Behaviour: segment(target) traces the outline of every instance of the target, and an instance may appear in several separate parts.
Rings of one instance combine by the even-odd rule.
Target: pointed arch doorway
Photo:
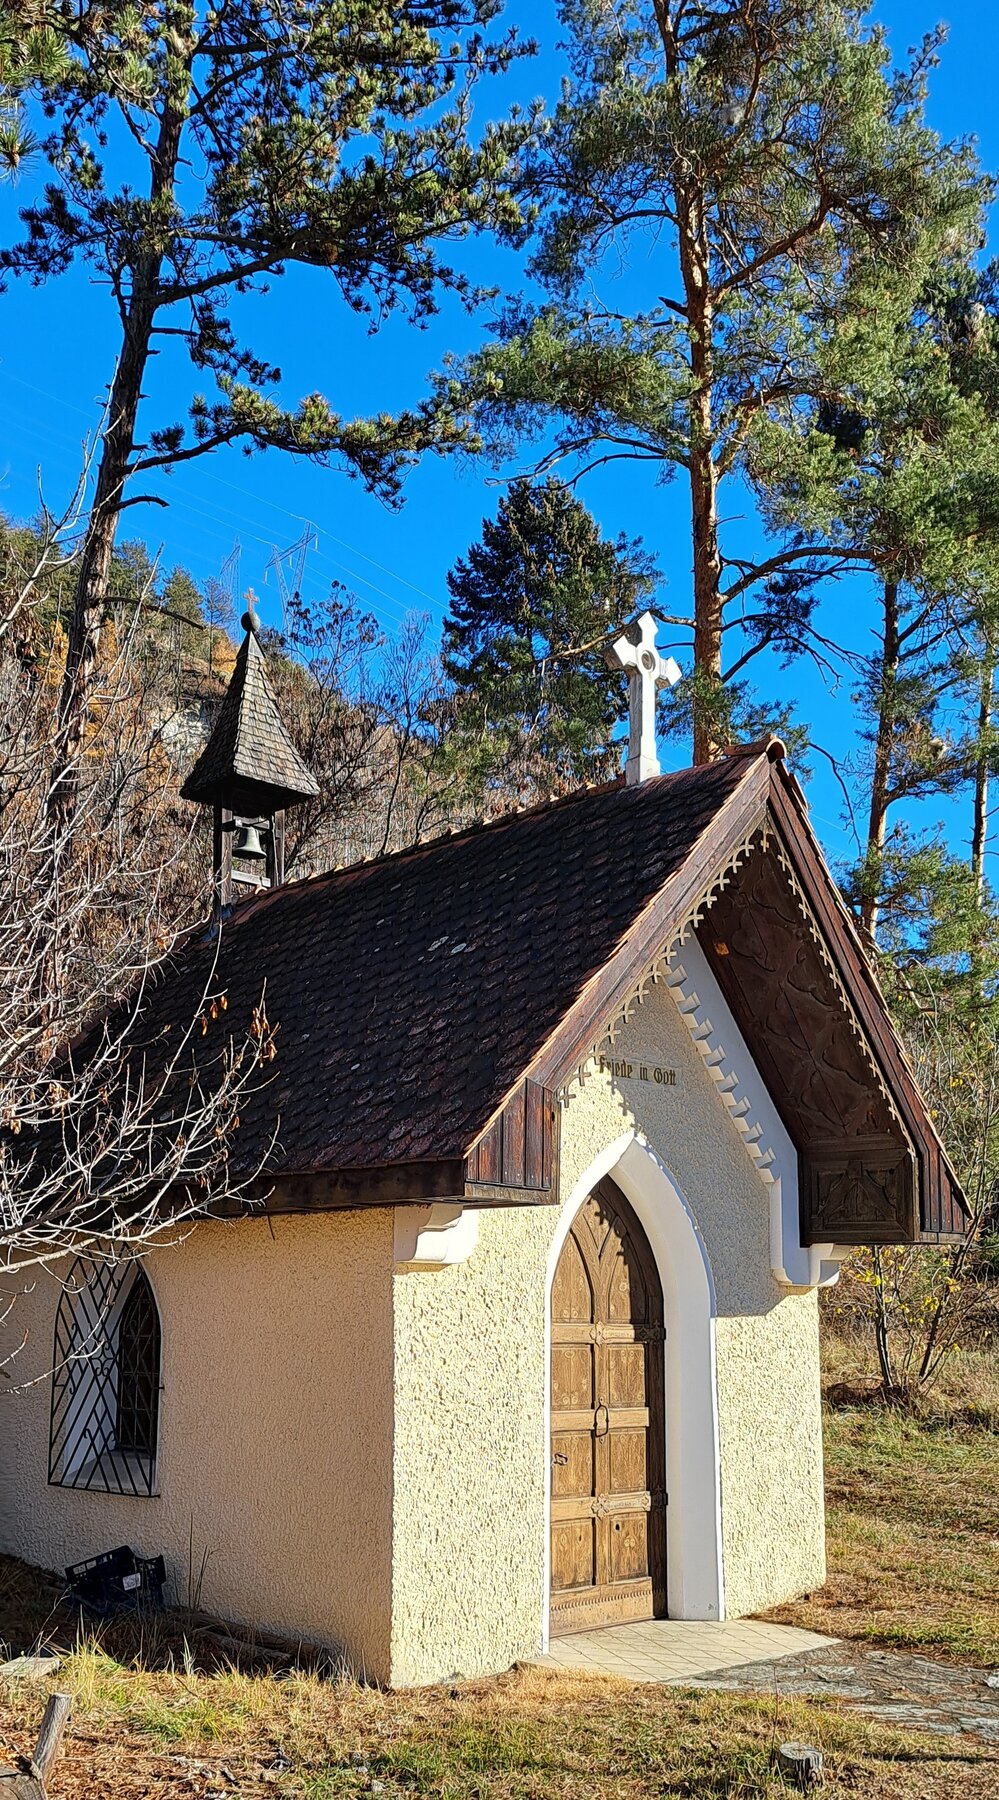
[[[666,1615],[666,1532],[663,1291],[655,1259],[642,1225],[622,1192],[608,1176],[600,1181],[579,1207],[558,1257],[551,1297],[551,1458],[550,1635]]]

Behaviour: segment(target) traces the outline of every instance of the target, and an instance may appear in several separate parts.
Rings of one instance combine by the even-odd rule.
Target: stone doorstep
[[[799,1629],[750,1620],[714,1623],[709,1622],[658,1620],[608,1627],[556,1640],[556,1647],[537,1661],[542,1665],[680,1685],[685,1680],[724,1675],[727,1671],[780,1660],[834,1644],[837,1640]]]

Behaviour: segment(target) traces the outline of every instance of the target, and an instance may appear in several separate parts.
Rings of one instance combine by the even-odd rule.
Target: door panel
[[[614,1519],[610,1538],[611,1576],[613,1582],[635,1581],[649,1576],[649,1564],[647,1534],[648,1514],[635,1512]]]
[[[594,1551],[594,1534],[592,1521],[552,1522],[552,1581],[558,1580],[562,1589],[588,1588],[593,1584],[595,1570]]]
[[[570,1497],[591,1492],[593,1488],[593,1448],[591,1434],[587,1431],[552,1434],[552,1498]]]
[[[644,1492],[648,1489],[646,1444],[647,1440],[647,1429],[614,1431],[608,1439],[610,1466],[610,1492],[615,1495],[636,1492]]]
[[[552,1362],[552,1408],[561,1411],[592,1407],[594,1403],[593,1394],[593,1349],[589,1344],[576,1346],[565,1344],[553,1345]]]
[[[608,1344],[608,1372],[609,1404],[613,1407],[643,1407],[645,1402],[646,1384],[646,1353],[643,1344]]]
[[[561,1253],[552,1293],[552,1456],[551,1633],[665,1614],[665,1536],[663,1316],[661,1284],[644,1231],[621,1192],[608,1178],[582,1205]]]

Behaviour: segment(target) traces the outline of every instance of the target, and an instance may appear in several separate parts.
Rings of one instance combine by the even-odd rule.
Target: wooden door
[[[610,1179],[604,1179],[582,1205],[560,1255],[552,1292],[551,1454],[551,1628],[552,1635],[666,1614],[665,1553],[664,1332],[661,1284],[648,1241],[628,1202]]]

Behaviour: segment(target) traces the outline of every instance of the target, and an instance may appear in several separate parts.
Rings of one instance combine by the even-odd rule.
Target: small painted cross
[[[610,666],[625,669],[629,675],[629,741],[625,773],[627,785],[639,783],[660,773],[656,742],[656,691],[663,685],[675,685],[682,672],[673,657],[661,658],[656,646],[657,623],[653,614],[647,611],[640,615],[634,625],[608,647],[606,658]]]

